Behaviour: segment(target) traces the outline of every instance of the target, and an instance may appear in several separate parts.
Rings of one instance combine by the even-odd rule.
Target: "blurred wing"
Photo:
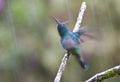
[[[100,30],[101,29],[93,28],[86,27],[82,27],[78,30],[80,31],[75,32],[75,33],[79,39],[78,40],[79,43],[83,43],[85,41],[89,39],[92,40],[100,40],[101,38],[101,34],[102,34]]]
[[[82,27],[78,30],[80,31],[74,32],[76,36],[78,39],[79,44],[83,43],[83,44],[81,46],[80,44],[81,50],[81,54],[84,59],[88,62],[90,61],[92,57],[96,52],[97,51],[100,49],[100,45],[99,47],[101,41],[102,41],[104,32],[103,29],[99,28],[94,28],[86,27]],[[85,42],[84,44],[83,42],[84,42]]]

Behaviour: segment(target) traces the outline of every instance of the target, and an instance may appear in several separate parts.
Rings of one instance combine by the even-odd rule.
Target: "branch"
[[[76,24],[75,25],[73,31],[74,32],[78,31],[80,27],[84,14],[84,13],[86,9],[86,3],[84,2],[82,2],[81,9],[80,7],[79,13]]]
[[[117,76],[118,75],[120,75],[120,65],[115,67],[114,67],[103,72],[97,74],[88,80],[84,82],[101,82],[106,79]]]
[[[63,58],[60,66],[57,74],[54,80],[54,82],[60,82],[61,77],[65,68],[65,66],[67,62],[69,55],[69,53],[66,53]],[[77,20],[77,21],[73,30],[73,32],[77,32],[75,31],[79,30],[81,22],[82,22],[83,15],[86,9],[86,5],[85,2],[82,2],[82,3],[79,13]]]
[[[68,53],[66,53],[63,58],[60,66],[57,74],[55,78],[54,82],[60,82],[61,77],[63,72],[65,68],[65,66],[67,62],[68,56],[69,58]]]

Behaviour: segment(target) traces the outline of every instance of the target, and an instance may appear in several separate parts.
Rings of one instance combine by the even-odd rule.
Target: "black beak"
[[[57,24],[60,24],[60,22],[57,18],[53,16],[52,18],[56,21]]]

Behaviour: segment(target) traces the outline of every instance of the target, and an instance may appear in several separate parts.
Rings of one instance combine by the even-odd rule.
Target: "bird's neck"
[[[70,31],[66,31],[62,30],[64,31],[58,31],[60,36],[61,37],[65,37],[69,32]]]
[[[63,24],[59,24],[57,28],[58,30],[58,34],[59,32],[60,37],[64,37],[65,36],[69,33],[69,29]]]

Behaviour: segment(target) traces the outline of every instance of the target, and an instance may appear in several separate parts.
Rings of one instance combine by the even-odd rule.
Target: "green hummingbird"
[[[61,23],[57,18],[53,17],[54,19],[57,23],[57,29],[61,39],[60,38],[60,42],[63,48],[69,53],[70,53],[75,56],[75,57],[80,64],[83,69],[86,70],[88,69],[88,65],[87,64],[81,56],[80,53],[81,55],[81,51],[79,45],[82,41],[83,42],[82,38],[79,38],[83,35],[87,35],[85,34],[87,30],[88,29],[80,28],[79,31],[75,32],[70,32],[70,31],[67,27],[65,23]]]

